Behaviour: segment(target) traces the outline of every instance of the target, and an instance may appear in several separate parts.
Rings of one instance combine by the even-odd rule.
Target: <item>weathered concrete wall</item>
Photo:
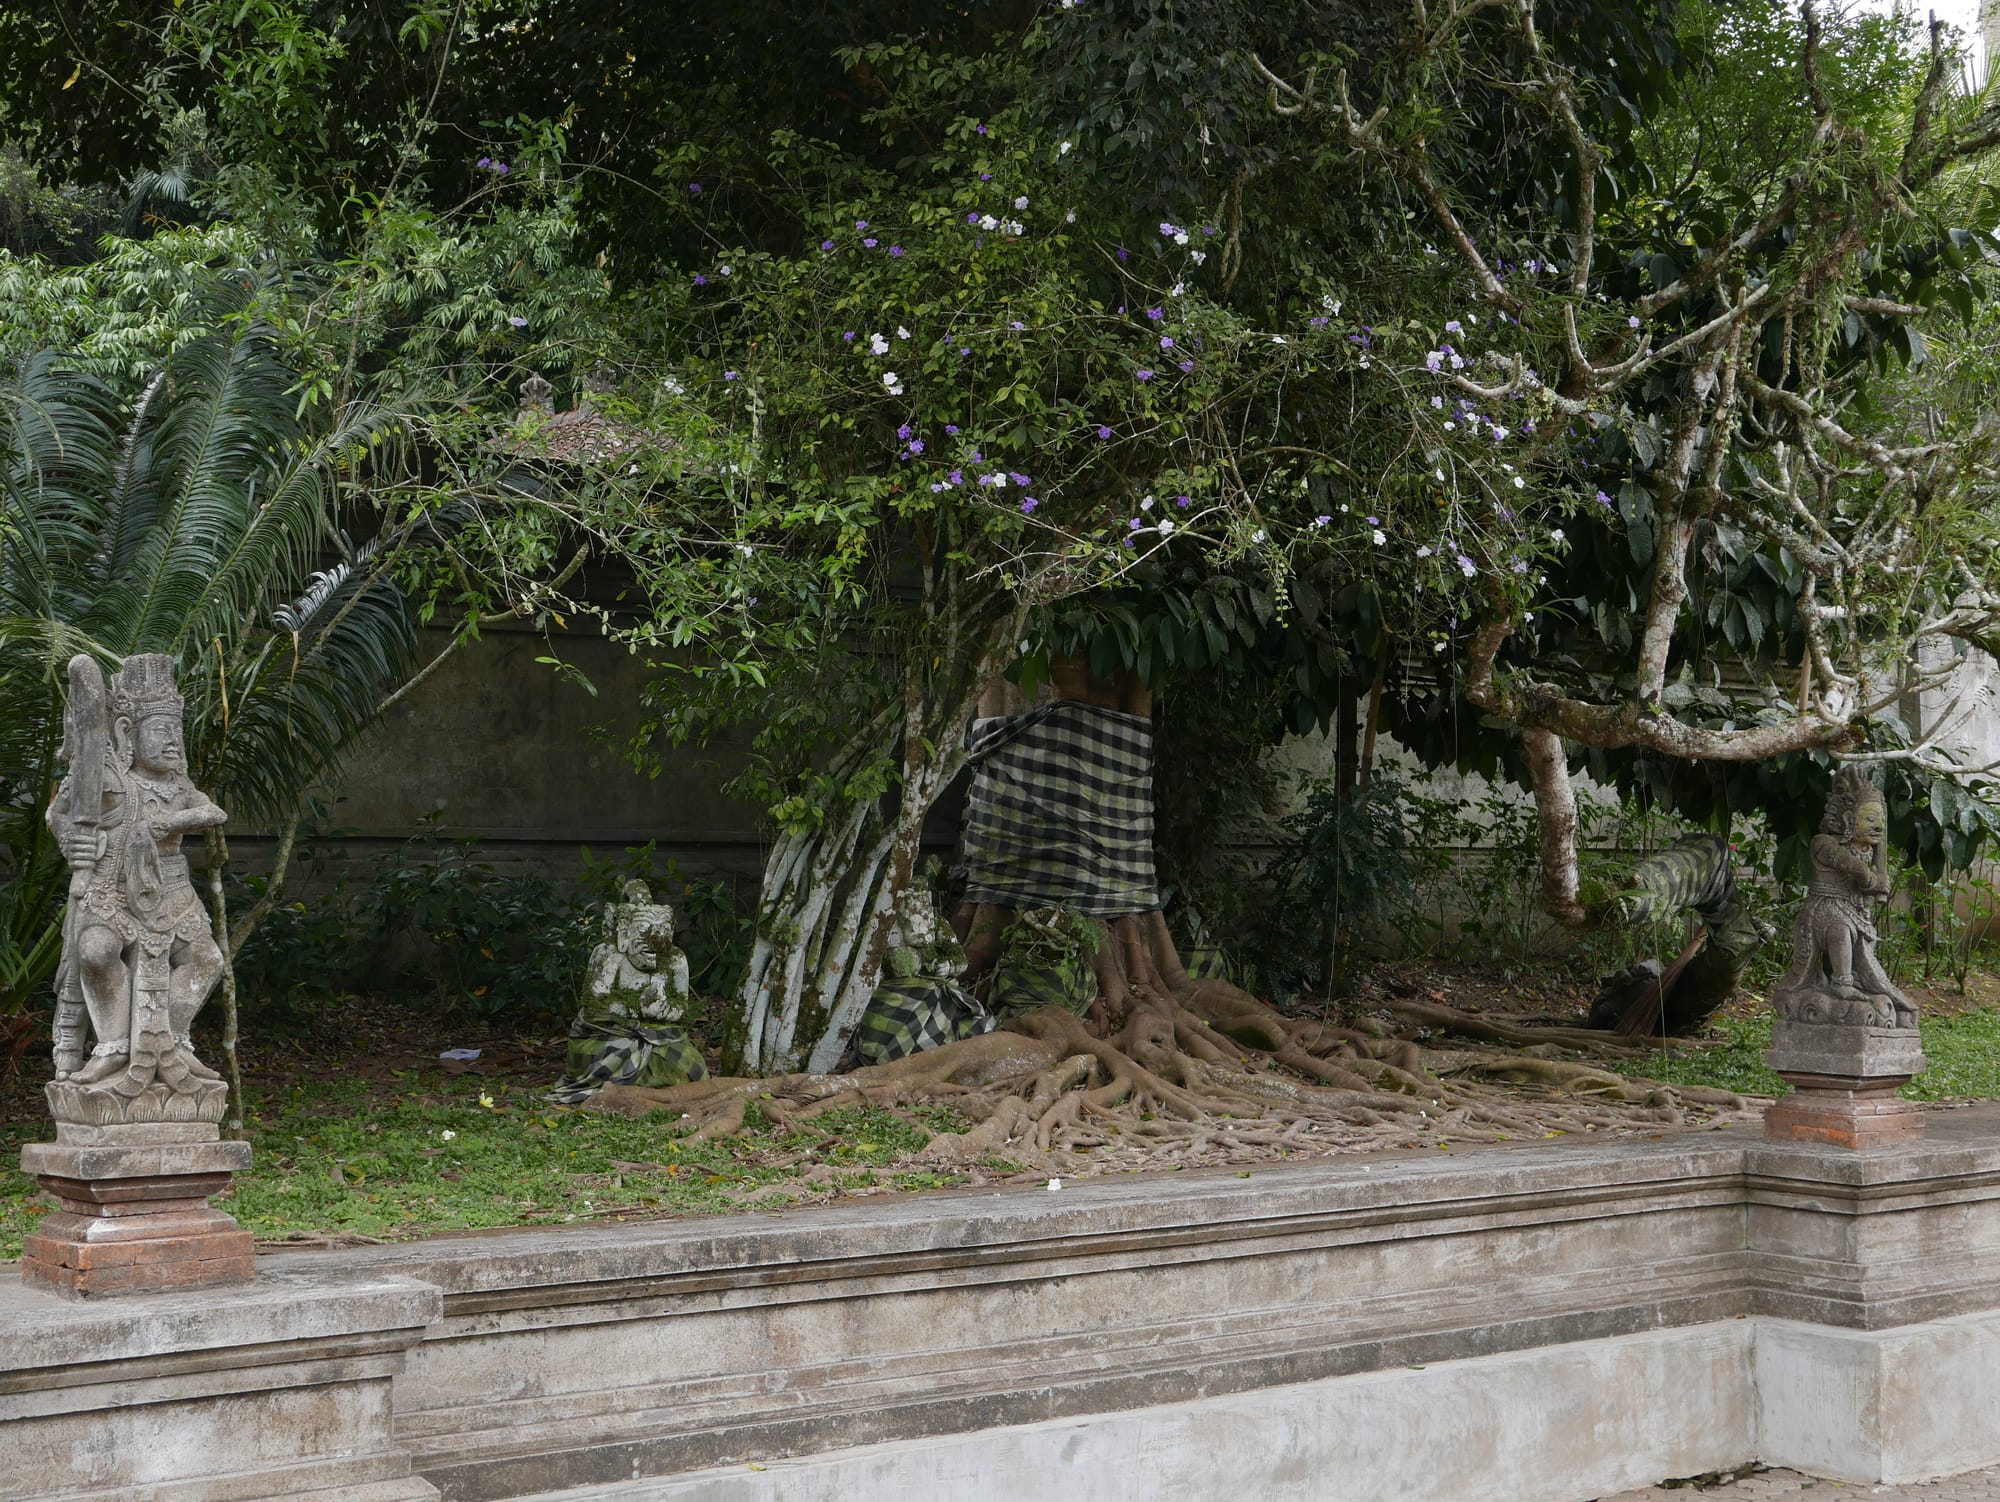
[[[301,1492],[323,1466],[334,1495],[360,1497],[349,1461],[409,1497],[408,1468],[456,1502],[549,1495],[771,1502],[838,1498],[1067,1499],[1075,1465],[1099,1481],[1091,1497],[1337,1496],[1344,1502],[1566,1502],[1757,1458],[1848,1481],[1910,1480],[2000,1462],[2000,1106],[1932,1114],[1930,1141],[1860,1154],[1767,1142],[1742,1128],[1613,1141],[1322,1160],[1260,1169],[1074,1181],[1061,1190],[970,1191],[766,1216],[524,1232],[346,1252],[288,1254],[261,1286],[75,1306],[0,1287],[0,1496],[231,1498]],[[269,1430],[233,1449],[217,1440],[229,1413]],[[263,1492],[287,1443],[297,1463]],[[342,1326],[325,1312],[351,1292]]]

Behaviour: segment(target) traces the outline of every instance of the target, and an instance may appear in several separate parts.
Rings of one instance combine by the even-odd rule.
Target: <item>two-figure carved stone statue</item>
[[[188,1035],[193,1020],[222,971],[222,959],[181,849],[184,837],[223,824],[227,816],[186,775],[182,699],[175,688],[173,659],[158,653],[128,657],[107,686],[95,661],[81,655],[70,664],[71,693],[65,721],[66,775],[46,816],[73,873],[56,991],[56,1081],[47,1092],[57,1121],[101,1126],[143,1122],[218,1122],[226,1106],[226,1086],[195,1057]],[[84,1056],[82,1022],[87,1014],[95,1046]]]
[[[252,1160],[248,1142],[219,1140],[229,1088],[195,1057],[188,1031],[224,965],[190,875],[183,839],[226,822],[226,815],[187,778],[182,705],[170,656],[135,653],[109,680],[87,655],[71,660],[63,755],[68,768],[46,818],[72,871],[55,1002],[55,1078],[45,1089],[58,1141],[24,1145],[21,1164],[61,1206],[23,1241],[22,1281],[65,1297],[85,1297],[246,1281],[255,1276],[252,1235],[207,1202]]]
[[[1796,1022],[1856,1024],[1874,1027],[1916,1028],[1916,1007],[1891,981],[1874,953],[1878,937],[1873,911],[1890,896],[1887,862],[1887,808],[1882,794],[1862,768],[1849,764],[1837,773],[1821,826],[1811,845],[1812,878],[1795,924],[1793,965],[1773,988],[1772,1000],[1779,1017]]]

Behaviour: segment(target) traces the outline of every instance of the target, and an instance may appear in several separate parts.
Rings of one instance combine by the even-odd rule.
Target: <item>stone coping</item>
[[[270,1266],[267,1258],[255,1283],[236,1287],[136,1295],[99,1301],[64,1301],[24,1285],[17,1276],[0,1277],[0,1394],[57,1365],[73,1370],[102,1362],[123,1362],[195,1352],[326,1339],[393,1328],[421,1330],[439,1319],[442,1300],[437,1288],[409,1278],[340,1268],[307,1269]]]

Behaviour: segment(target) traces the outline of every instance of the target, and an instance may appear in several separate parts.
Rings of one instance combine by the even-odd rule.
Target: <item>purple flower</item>
[[[866,230],[869,223],[865,220],[856,220],[854,227],[857,232]]]
[[[1191,360],[1182,360],[1179,364],[1179,369],[1184,373],[1191,373],[1194,368],[1194,362]]]
[[[702,274],[698,273],[693,276],[693,284],[697,286],[704,286],[707,282],[707,278]]]
[[[703,191],[702,185],[698,182],[691,182],[688,187],[688,193],[698,195]]]
[[[982,123],[976,126],[976,133],[981,136],[986,136],[989,132],[986,124]]]
[[[1142,368],[1136,371],[1136,379],[1141,382],[1146,382],[1151,380],[1154,375],[1154,370],[1147,368]]]
[[[483,170],[490,169],[493,160],[489,157],[483,157],[479,159],[476,165],[478,169]]]
[[[1015,331],[1024,331],[1026,327],[1024,321],[1016,320],[1011,322],[1010,327]]]
[[[973,462],[983,462],[983,453],[979,450],[975,448],[970,455]]]
[[[893,258],[899,258],[903,256],[905,250],[899,245],[892,245],[889,249],[889,255]]]
[[[982,172],[979,176],[982,182],[992,180],[993,174],[989,172]]]
[[[902,424],[896,431],[896,435],[899,440],[908,441],[912,435],[912,430],[908,424]]]
[[[1119,261],[1123,262],[1129,259],[1129,253],[1124,247],[1120,246],[1116,250],[1116,256]]]
[[[955,436],[959,434],[960,428],[954,424],[946,424],[944,431],[949,436]]]
[[[1037,499],[1032,497],[1028,497],[1023,500],[1020,507],[1023,514],[1031,514],[1037,507],[1039,503]]]
[[[880,242],[874,237],[866,237],[862,242],[865,248],[873,248]]]
[[[1476,565],[1470,557],[1460,553],[1455,560],[1466,578],[1471,578],[1475,576],[1477,571]]]
[[[1180,509],[1187,509],[1191,504],[1191,498],[1187,495],[1183,494],[1176,497],[1175,505]]]
[[[843,342],[853,342],[857,336],[856,331],[850,330],[844,332],[842,336]]]
[[[925,450],[925,444],[923,440],[919,439],[912,439],[909,444],[909,452],[913,455],[921,455]]]
[[[1008,476],[1014,485],[1024,488],[1030,483],[1030,479],[1027,475],[1016,472],[1008,472]]]
[[[512,326],[516,328],[525,327],[528,321],[526,318],[518,315],[510,315],[507,321]]]
[[[1097,430],[1097,435],[1100,440],[1109,440],[1112,436],[1112,429],[1108,426],[1104,425],[1100,425]]]
[[[509,172],[509,166],[505,163],[498,163],[495,169],[498,174],[505,175]]]
[[[1146,310],[1146,315],[1149,320],[1156,321],[1162,320],[1164,315],[1163,307],[1159,306],[1151,307]]]
[[[959,469],[955,469],[948,473],[947,479],[948,483],[955,486],[963,483],[963,471]]]
[[[1124,545],[1128,547],[1134,546],[1136,539],[1134,535],[1128,534],[1124,539]]]
[[[1162,235],[1170,237],[1178,232],[1177,227],[1170,222],[1162,221],[1159,225],[1159,230]]]
[[[969,348],[961,346],[958,351],[961,356],[969,356],[971,352]]]
[[[1611,497],[1607,493],[1600,489],[1596,494],[1596,499],[1599,504],[1609,509],[1614,508],[1614,503]]]
[[[966,222],[970,225],[977,225],[980,216],[975,212],[969,212],[966,216]]]
[[[1512,571],[1517,574],[1525,574],[1528,570],[1528,564],[1524,561],[1516,560],[1512,567]]]
[[[1166,336],[1164,335],[1159,338],[1159,347],[1162,349],[1170,349],[1174,347],[1174,340],[1172,336]]]
[[[1366,516],[1366,524],[1371,527],[1377,527],[1381,525],[1379,518],[1373,515]]]
[[[735,381],[738,377],[738,373],[734,370],[725,370],[724,375],[725,381]]]
[[[1139,529],[1142,524],[1140,519],[1135,517],[1130,519],[1129,524],[1129,530],[1135,531]]]

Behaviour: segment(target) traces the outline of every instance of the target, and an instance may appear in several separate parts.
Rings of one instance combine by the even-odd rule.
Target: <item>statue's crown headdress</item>
[[[1821,832],[1845,839],[1853,832],[1858,811],[1864,802],[1883,800],[1883,796],[1868,770],[1859,764],[1846,763],[1836,773],[1823,817]]]
[[[110,703],[113,716],[127,718],[136,723],[159,714],[182,715],[185,702],[176,687],[173,658],[165,654],[147,653],[128,656],[110,681]]]

